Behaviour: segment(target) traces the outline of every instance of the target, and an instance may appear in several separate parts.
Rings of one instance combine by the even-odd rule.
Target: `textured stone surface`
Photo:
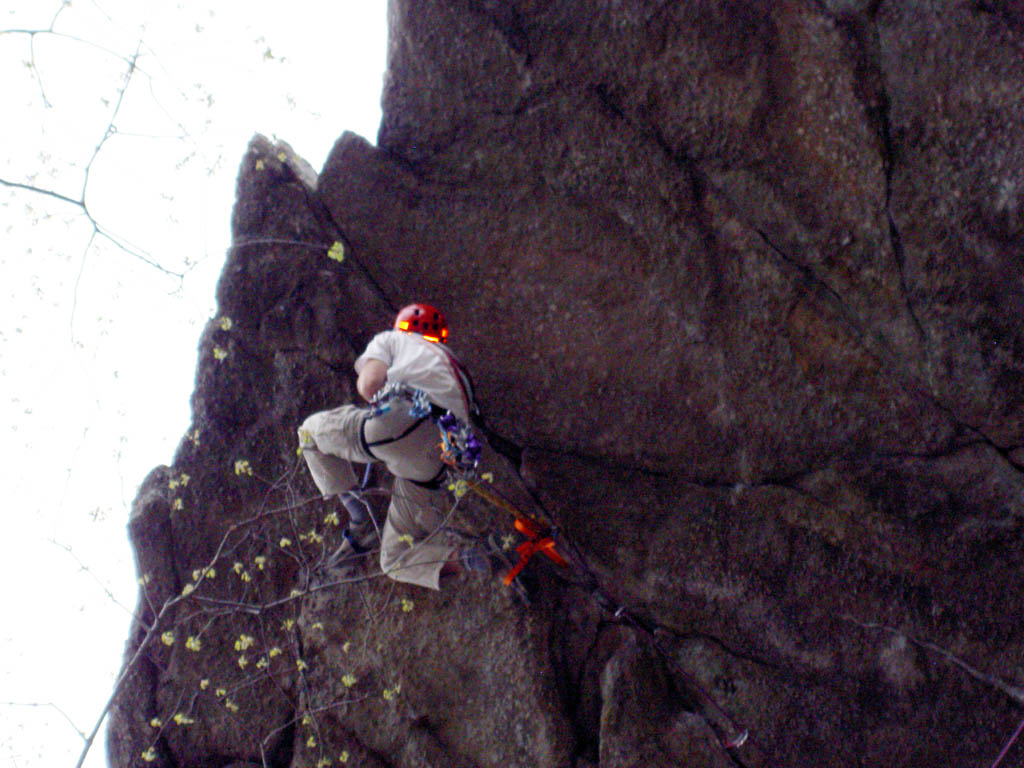
[[[112,764],[129,766],[152,744],[157,765],[221,765],[235,760],[276,765],[463,766],[787,765],[950,766],[990,764],[1019,720],[1024,688],[1021,571],[1024,495],[1024,12],[1019,3],[840,1],[579,2],[392,0],[389,63],[379,147],[344,134],[318,177],[284,146],[255,140],[240,172],[234,243],[218,289],[219,313],[201,339],[192,428],[170,468],[155,469],[136,502],[131,529],[141,573],[151,575],[141,606],[148,621],[210,561],[218,573],[165,611],[111,718]],[[309,412],[352,399],[351,360],[408,299],[427,299],[447,309],[458,353],[471,364],[487,419],[508,458],[488,453],[496,488],[533,509],[532,492],[574,545],[607,600],[594,600],[582,573],[531,565],[539,594],[528,608],[500,587],[464,578],[439,595],[388,583],[369,564],[348,581],[324,574],[318,564],[339,534],[295,457],[294,428]],[[508,524],[497,510],[463,499],[452,523],[471,534]],[[193,714],[195,724],[167,725],[176,710]],[[751,739],[733,751],[723,743],[745,729]],[[188,651],[184,638],[202,632],[203,651]],[[346,244],[343,262],[327,257],[335,240]],[[141,625],[128,642],[131,654],[147,636]]]

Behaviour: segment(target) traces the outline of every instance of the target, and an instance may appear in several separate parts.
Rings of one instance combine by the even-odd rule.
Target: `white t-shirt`
[[[424,391],[430,401],[443,408],[449,410],[464,422],[469,423],[467,395],[472,393],[465,393],[451,353],[437,343],[428,341],[418,334],[392,330],[387,330],[376,335],[354,364],[357,375],[369,359],[379,360],[387,365],[387,383],[399,382]]]

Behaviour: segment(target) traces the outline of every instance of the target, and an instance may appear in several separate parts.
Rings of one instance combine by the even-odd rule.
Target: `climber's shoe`
[[[342,531],[342,541],[338,548],[324,561],[328,568],[368,552],[372,548],[378,537],[377,531],[372,520],[367,519],[358,524],[351,524]]]

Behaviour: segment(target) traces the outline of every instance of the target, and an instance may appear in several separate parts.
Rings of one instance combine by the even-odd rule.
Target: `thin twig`
[[[24,702],[8,701],[6,702],[0,702],[3,706],[35,708],[51,708],[58,712],[71,726],[84,741],[86,734],[79,728],[68,714],[60,707],[52,702]]]
[[[61,549],[74,559],[79,566],[80,570],[88,574],[97,584],[111,601],[138,622],[140,617],[118,600],[109,587],[101,581],[97,575],[80,559],[70,546],[58,541],[54,538],[50,538],[48,541],[55,546]]]

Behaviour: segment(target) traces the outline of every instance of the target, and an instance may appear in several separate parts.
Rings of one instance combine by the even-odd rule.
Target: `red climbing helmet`
[[[394,329],[407,332],[420,334],[429,341],[437,343],[448,343],[449,329],[445,316],[439,310],[429,304],[421,303],[415,303],[402,308],[395,317]]]

